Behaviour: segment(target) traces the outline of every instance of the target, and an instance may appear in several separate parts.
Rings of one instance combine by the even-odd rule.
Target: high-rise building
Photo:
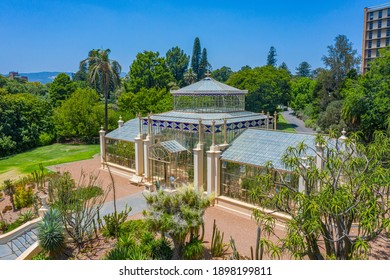
[[[379,50],[386,47],[390,45],[390,3],[380,5],[367,8],[364,9],[364,22],[363,31],[362,54],[362,59],[361,72],[364,73],[369,69],[369,63],[374,59],[379,56]]]

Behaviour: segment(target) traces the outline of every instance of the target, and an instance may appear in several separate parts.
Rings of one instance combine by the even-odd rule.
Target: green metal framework
[[[245,110],[245,95],[221,94],[196,94],[192,95],[174,95],[174,111],[199,112],[217,113],[220,112],[236,112]]]
[[[117,164],[130,169],[135,169],[135,143],[116,139],[106,138],[106,161],[112,163]]]
[[[181,185],[193,182],[194,173],[193,158],[192,154],[179,143],[174,140],[170,141],[160,142],[149,147],[149,158],[151,171],[152,181],[157,190],[162,189],[174,189]],[[180,150],[176,148],[181,147]]]
[[[255,166],[237,163],[226,161],[222,161],[221,166],[221,195],[240,200],[248,203],[252,203],[254,202],[251,196],[251,191],[259,185],[258,176],[266,171],[265,167]],[[293,185],[298,185],[298,177],[294,174],[290,172],[285,171],[281,171],[282,177],[283,175],[285,181],[289,182]],[[274,191],[268,195],[272,195],[278,192],[278,183],[276,183]],[[274,172],[275,179],[279,178],[275,170]],[[257,203],[259,202],[257,197]]]

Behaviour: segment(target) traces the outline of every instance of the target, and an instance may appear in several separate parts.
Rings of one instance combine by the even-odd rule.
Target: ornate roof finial
[[[348,139],[346,135],[346,131],[344,127],[341,133],[342,133],[342,136],[339,137],[339,140],[344,140]]]
[[[205,74],[206,77],[209,78],[210,78],[211,74],[209,70],[207,70],[207,72]]]

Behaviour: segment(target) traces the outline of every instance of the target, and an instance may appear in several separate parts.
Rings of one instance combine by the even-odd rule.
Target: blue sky
[[[146,50],[159,51],[163,56],[170,47],[180,46],[187,54],[191,54],[194,37],[199,36],[202,46],[207,48],[209,60],[214,70],[225,65],[237,70],[244,65],[257,66],[264,65],[270,46],[274,46],[277,51],[277,63],[286,62],[291,71],[301,62],[308,61],[314,68],[323,66],[321,58],[327,51],[327,46],[333,43],[338,34],[345,34],[361,54],[363,8],[385,3],[387,1],[339,0],[304,1],[300,0],[280,1],[240,1],[218,0],[214,1],[140,0],[136,1],[130,0],[95,1],[89,0],[48,1],[38,0],[21,1],[9,0],[0,2],[0,73],[7,73],[11,71],[28,72],[51,71],[77,71],[79,62],[87,56],[89,50],[99,48],[111,48],[111,58],[117,60],[122,66],[122,71],[127,72],[137,53]]]

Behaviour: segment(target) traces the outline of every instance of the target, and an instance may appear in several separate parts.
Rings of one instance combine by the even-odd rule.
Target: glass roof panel
[[[180,143],[175,140],[172,140],[168,141],[160,142],[160,145],[165,148],[168,152],[173,153],[181,152],[183,151],[187,151],[187,149],[180,144]]]
[[[195,83],[180,89],[176,90],[171,90],[172,95],[205,94],[245,94],[249,91],[245,90],[241,90],[227,85],[217,81],[209,77],[207,77]]]
[[[314,156],[315,154],[315,135],[305,134],[299,134],[276,131],[253,129],[247,129],[238,137],[233,141],[230,147],[223,152],[221,156],[222,160],[232,161],[234,162],[258,166],[264,166],[267,162],[271,161],[276,169],[283,170],[287,169],[281,161],[281,159],[287,148],[291,146],[295,147],[299,143],[303,142],[314,150],[308,149],[308,156]]]
[[[136,118],[126,122],[121,128],[118,128],[114,130],[106,135],[107,138],[122,140],[131,142],[135,142],[135,138],[137,137],[139,129],[139,120],[140,119]]]

